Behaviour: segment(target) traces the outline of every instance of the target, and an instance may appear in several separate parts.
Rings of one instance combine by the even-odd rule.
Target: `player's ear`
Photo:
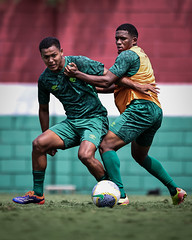
[[[132,41],[133,45],[137,45],[137,37],[133,37]]]
[[[63,49],[61,47],[60,52],[62,57],[64,53],[63,54]]]

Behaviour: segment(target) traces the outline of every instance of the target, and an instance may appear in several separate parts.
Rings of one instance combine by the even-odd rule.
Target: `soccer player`
[[[125,88],[123,85],[114,90],[115,103],[121,114],[111,125],[109,130],[100,145],[100,150],[102,159],[107,172],[111,180],[119,186],[121,193],[121,198],[118,204],[126,205],[130,202],[124,191],[120,173],[120,161],[116,152],[119,149],[127,144],[131,143],[131,153],[136,162],[144,168],[151,174],[162,182],[169,190],[174,205],[180,204],[188,194],[185,191],[178,187],[166,171],[158,160],[148,155],[155,133],[160,128],[162,120],[162,112],[161,105],[155,92],[153,92],[149,95],[144,94],[134,89]],[[155,79],[152,67],[149,58],[141,48],[137,46],[138,32],[134,25],[126,23],[119,26],[116,30],[115,36],[117,49],[119,54],[114,64],[104,76],[93,76],[80,72],[74,63],[70,63],[65,69],[65,73],[70,76],[74,76],[79,78],[90,84],[94,85],[101,88],[106,88],[113,84],[123,77],[128,76],[133,83],[146,84],[155,83]]]
[[[77,78],[70,78],[64,74],[65,66],[71,62],[75,63],[81,71],[89,74],[100,75],[105,74],[106,70],[103,64],[83,56],[63,56],[63,49],[61,48],[59,40],[53,37],[49,37],[44,39],[40,42],[39,47],[42,59],[47,67],[39,78],[38,83],[39,118],[43,133],[36,138],[33,142],[32,158],[33,176],[33,190],[28,192],[24,196],[13,198],[13,201],[17,203],[24,204],[33,203],[44,204],[45,200],[44,193],[44,184],[45,172],[47,164],[47,154],[54,156],[58,149],[66,149],[80,145],[78,153],[78,156],[81,161],[88,169],[91,174],[95,177],[97,181],[107,179],[107,175],[101,162],[95,159],[95,152],[101,141],[108,130],[108,125],[107,112],[105,108],[101,103],[98,97],[95,87],[88,84]],[[67,116],[65,120],[49,128],[49,108],[50,94],[53,94],[62,103]]]
[[[20,204],[37,203],[41,204],[45,203],[43,183],[44,184],[45,171],[47,164],[47,154],[54,156],[58,149],[66,149],[80,145],[78,152],[78,156],[81,161],[88,169],[93,176],[99,181],[105,179],[106,175],[102,163],[95,158],[95,152],[105,134],[107,133],[108,125],[107,111],[100,101],[97,94],[95,87],[88,84],[77,78],[69,78],[64,73],[65,66],[72,61],[76,63],[80,70],[87,73],[101,75],[104,73],[104,65],[101,63],[82,56],[63,56],[63,49],[61,48],[59,40],[53,37],[47,37],[40,42],[39,47],[42,59],[47,67],[39,78],[38,83],[39,118],[43,133],[33,141],[32,159],[33,173],[33,191],[27,192],[25,196],[13,198],[13,201]],[[53,94],[62,103],[67,116],[65,120],[49,128],[49,108],[50,94]]]

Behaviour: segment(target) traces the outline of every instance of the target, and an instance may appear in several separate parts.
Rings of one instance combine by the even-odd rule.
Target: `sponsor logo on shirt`
[[[90,134],[89,137],[90,138],[94,140],[96,139],[96,136],[94,134]]]
[[[58,90],[58,86],[56,85],[54,85],[50,88],[54,91],[57,91]]]
[[[69,78],[69,81],[74,83],[75,81],[76,83],[76,78],[71,78],[73,77]]]
[[[112,127],[117,123],[114,122],[112,122],[111,127]]]

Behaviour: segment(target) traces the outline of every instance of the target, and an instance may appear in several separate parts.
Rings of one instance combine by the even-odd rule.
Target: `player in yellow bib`
[[[155,78],[154,76],[152,67],[149,59],[142,49],[138,46],[134,46],[129,49],[131,51],[124,52],[118,60],[117,58],[115,65],[109,69],[112,72],[118,76],[122,76],[123,71],[121,70],[126,71],[126,69],[128,61],[132,62],[134,58],[135,60],[135,64],[136,68],[131,71],[128,71],[127,77],[129,75],[129,79],[133,81],[134,83],[145,84],[155,84]],[[114,90],[115,101],[116,105],[121,113],[125,111],[126,107],[130,104],[132,100],[137,99],[143,99],[147,100],[152,101],[158,105],[160,108],[161,106],[156,93],[152,92],[151,92],[150,96],[134,89],[128,88],[123,87],[125,86],[119,86],[118,88]],[[118,67],[118,63],[121,67],[118,72],[118,70],[117,65]],[[131,60],[129,56],[127,59],[127,55],[131,56]],[[123,59],[126,58],[125,62],[121,59]],[[124,65],[124,70],[123,70],[122,65]]]
[[[162,109],[156,92],[150,91],[148,95],[137,90],[137,84],[155,84],[155,79],[152,67],[148,57],[141,48],[137,46],[138,34],[137,29],[131,24],[121,24],[116,30],[116,45],[119,54],[114,64],[104,76],[96,76],[88,75],[79,71],[74,63],[70,63],[65,69],[66,74],[77,77],[88,83],[100,88],[107,88],[116,84],[118,84],[114,91],[115,103],[121,114],[111,125],[107,134],[101,143],[100,148],[101,155],[104,165],[111,180],[117,184],[121,193],[121,198],[118,204],[127,205],[129,202],[128,198],[124,191],[120,173],[120,161],[116,152],[119,149],[127,144],[131,143],[131,153],[136,162],[144,168],[151,174],[162,182],[169,190],[174,205],[180,204],[188,194],[185,191],[178,187],[166,171],[158,160],[148,155],[155,133],[160,128],[162,120]],[[123,77],[129,77],[130,81],[134,86],[129,89],[124,87]],[[121,79],[121,83],[118,83],[119,79]]]

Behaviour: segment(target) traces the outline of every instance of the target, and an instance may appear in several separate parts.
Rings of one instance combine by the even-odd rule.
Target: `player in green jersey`
[[[33,173],[33,190],[29,192],[24,196],[14,198],[13,201],[22,204],[35,203],[42,204],[45,202],[43,185],[47,163],[47,154],[54,156],[58,149],[66,149],[80,145],[78,153],[78,156],[81,161],[88,169],[93,176],[99,181],[107,178],[102,163],[95,158],[95,152],[105,134],[107,133],[108,127],[107,111],[100,101],[97,94],[95,87],[88,84],[77,78],[69,78],[64,73],[65,66],[72,61],[75,62],[81,71],[90,74],[103,75],[104,71],[104,66],[102,63],[95,61],[83,56],[63,56],[63,50],[58,39],[51,37],[49,37],[42,40],[39,46],[42,59],[47,67],[39,78],[38,83],[39,118],[43,133],[33,141],[32,159]],[[50,94],[53,94],[63,105],[67,118],[63,121],[49,128],[49,108]]]
[[[174,205],[181,203],[187,195],[185,191],[178,187],[166,171],[158,160],[149,156],[148,153],[152,143],[155,134],[161,125],[162,119],[162,109],[156,93],[152,92],[148,95],[138,92],[137,89],[130,89],[120,86],[114,91],[115,102],[121,114],[111,125],[110,129],[100,145],[101,156],[110,179],[119,186],[121,193],[121,198],[119,204],[126,205],[130,202],[124,191],[123,185],[120,174],[120,162],[118,157],[116,151],[127,144],[131,143],[131,149],[132,155],[136,162],[146,169],[151,174],[161,181],[169,190]],[[65,73],[69,76],[74,76],[80,78],[88,83],[96,86],[105,88],[115,83],[124,76],[128,76],[133,83],[146,84],[155,84],[155,79],[152,67],[149,59],[142,49],[137,46],[138,33],[136,28],[131,24],[123,24],[116,29],[116,35],[115,35],[118,54],[115,63],[104,76],[91,76],[80,71],[78,69],[74,63],[70,63],[65,69]]]

